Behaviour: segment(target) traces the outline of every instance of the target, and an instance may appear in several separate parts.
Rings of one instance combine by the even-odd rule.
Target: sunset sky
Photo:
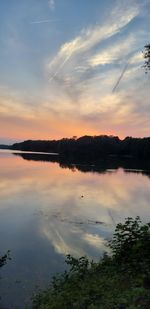
[[[142,52],[144,45],[150,42],[150,0],[10,0],[0,0],[0,129],[0,143],[10,143],[26,139],[50,139],[86,135],[114,134],[122,138],[129,135],[138,137],[150,136],[150,73],[146,75],[142,66],[144,61]]]

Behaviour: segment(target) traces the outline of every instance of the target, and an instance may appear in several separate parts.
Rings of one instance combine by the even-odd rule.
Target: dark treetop
[[[120,140],[119,137],[115,136],[99,135],[101,136],[84,136],[77,138],[65,138],[58,140],[46,140],[48,141],[40,140],[28,140],[20,143],[16,143],[11,146],[11,149],[18,150],[28,151],[45,152],[50,152],[59,153],[61,156],[69,158],[73,161],[76,160],[80,160],[84,159],[86,161],[90,161],[97,160],[101,157],[107,157],[105,156],[112,157],[119,156],[137,158],[141,159],[142,158],[150,158],[150,137],[141,138],[137,138],[127,137],[123,140]]]

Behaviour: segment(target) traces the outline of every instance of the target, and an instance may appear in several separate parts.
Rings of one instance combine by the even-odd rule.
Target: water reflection
[[[146,160],[141,160],[125,158],[120,158],[112,157],[102,158],[97,162],[88,162],[84,163],[81,161],[77,163],[74,163],[74,159],[72,162],[72,158],[64,157],[63,157],[59,155],[31,153],[27,153],[15,152],[13,154],[21,157],[26,160],[31,161],[51,162],[58,163],[61,168],[68,168],[72,170],[72,171],[76,171],[77,170],[83,172],[95,172],[99,173],[110,172],[112,169],[113,173],[115,169],[123,168],[125,172],[140,173],[144,174],[150,177],[150,161]]]
[[[37,283],[41,288],[45,287],[52,273],[62,270],[65,267],[64,262],[65,254],[69,253],[75,256],[87,255],[92,258],[97,259],[104,249],[104,243],[106,239],[110,238],[116,223],[122,220],[126,217],[140,215],[144,221],[149,221],[150,217],[149,207],[150,193],[150,184],[149,173],[146,169],[146,163],[140,163],[139,170],[136,163],[132,166],[125,161],[122,165],[113,161],[99,165],[68,164],[57,157],[38,155],[24,154],[14,155],[10,153],[0,155],[0,167],[1,171],[0,178],[0,232],[3,236],[0,240],[0,248],[2,253],[10,249],[12,253],[12,261],[2,271],[1,289],[3,306],[14,306],[21,308],[28,300]]]

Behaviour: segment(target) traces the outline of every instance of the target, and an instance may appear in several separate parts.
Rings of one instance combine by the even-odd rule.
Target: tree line
[[[122,140],[117,136],[113,136],[101,135],[99,136],[84,136],[77,138],[65,138],[58,140],[51,140],[47,141],[41,140],[29,140],[19,143],[13,144],[10,148],[14,150],[31,151],[40,152],[57,153],[61,155],[62,157],[67,158],[73,161],[75,159],[89,161],[96,160],[101,157],[110,156],[108,157],[122,156],[130,158],[150,158],[150,137],[140,138],[127,137]]]

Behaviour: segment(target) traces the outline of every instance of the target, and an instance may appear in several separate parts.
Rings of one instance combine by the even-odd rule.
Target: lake
[[[144,222],[150,221],[150,171],[131,164],[125,164],[124,168],[119,165],[115,168],[111,165],[103,164],[104,162],[99,166],[83,164],[60,164],[58,156],[35,154],[12,153],[9,151],[0,151],[0,253],[4,254],[7,250],[11,251],[11,259],[4,267],[0,269],[0,295],[1,297],[0,306],[11,308],[23,308],[30,303],[31,294],[41,288],[46,288],[51,277],[56,273],[66,269],[65,260],[65,255],[69,253],[76,257],[87,255],[90,259],[98,260],[102,253],[106,250],[105,241],[110,239],[114,230],[116,223],[121,222],[128,216],[135,217],[139,215]]]

